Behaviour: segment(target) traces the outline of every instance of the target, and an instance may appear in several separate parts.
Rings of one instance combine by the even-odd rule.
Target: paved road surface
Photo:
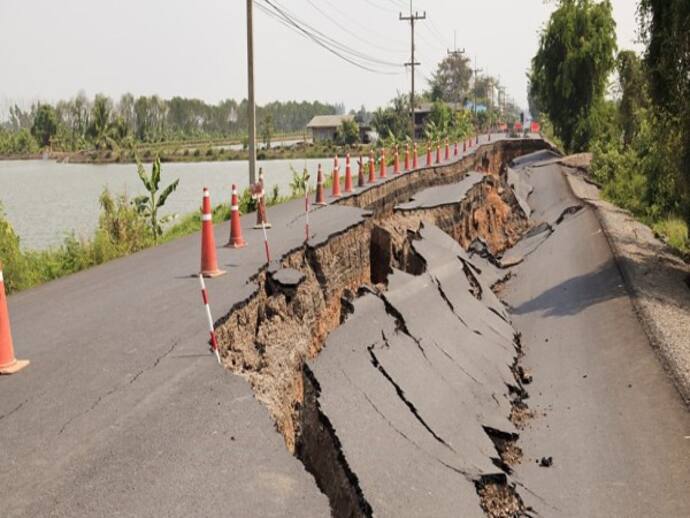
[[[586,206],[568,217],[514,271],[516,277],[501,295],[512,307],[513,325],[522,332],[526,355],[523,363],[532,370],[534,381],[528,388],[530,395],[528,402],[537,415],[520,440],[526,457],[516,474],[528,490],[520,490],[525,500],[544,516],[575,517],[690,517],[690,415],[667,375],[663,371],[637,319],[606,240],[592,210]],[[533,219],[554,224],[565,207],[582,204],[570,191],[557,164],[522,169],[521,175],[535,188],[528,201],[534,210]],[[539,467],[534,460],[553,456],[553,467]]]

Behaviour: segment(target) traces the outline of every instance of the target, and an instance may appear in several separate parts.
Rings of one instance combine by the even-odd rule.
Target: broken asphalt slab
[[[516,432],[509,420],[510,406],[508,384],[516,384],[510,368],[516,356],[510,324],[470,293],[470,282],[459,285],[454,281],[466,276],[465,265],[454,252],[445,234],[425,226],[414,246],[426,261],[427,271],[416,276],[395,269],[388,278],[388,289],[381,294],[366,293],[354,301],[354,311],[343,324],[330,335],[321,354],[308,365],[318,389],[318,408],[338,439],[344,461],[355,476],[364,499],[376,516],[450,516],[460,508],[469,516],[482,516],[476,485],[485,476],[506,476],[496,464],[498,453],[485,428],[500,430],[507,434]],[[457,310],[444,293],[445,289],[455,298]]]
[[[433,208],[445,205],[453,205],[457,204],[464,199],[469,190],[484,179],[486,174],[477,172],[470,172],[460,181],[447,185],[431,187],[423,190],[415,194],[410,202],[398,204],[395,208],[396,211],[407,211]]]

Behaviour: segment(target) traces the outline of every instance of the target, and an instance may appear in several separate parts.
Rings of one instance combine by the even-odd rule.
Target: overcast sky
[[[72,96],[82,89],[89,95],[103,93],[116,97],[126,92],[149,95],[197,97],[214,103],[224,98],[246,98],[246,0],[0,0],[0,110],[5,111],[9,102],[29,103],[37,99],[52,101]],[[417,84],[424,89],[434,67],[453,44],[453,32],[457,31],[457,43],[486,72],[500,76],[510,95],[522,106],[526,106],[526,71],[537,48],[539,32],[555,5],[543,0],[415,0],[414,9],[427,14],[427,20],[419,22],[417,37],[418,60],[422,62]],[[344,62],[256,9],[255,18],[257,102],[302,99],[344,103],[348,109],[364,105],[369,109],[388,102],[396,93],[409,91],[409,71],[385,67],[398,75],[382,75],[364,71]],[[398,21],[398,12],[410,4],[401,0],[270,0],[347,46],[380,61],[400,63],[409,60],[409,24]],[[638,0],[613,0],[619,47],[632,49],[637,38],[635,13]]]

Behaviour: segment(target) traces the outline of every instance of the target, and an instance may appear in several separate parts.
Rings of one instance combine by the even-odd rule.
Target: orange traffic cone
[[[454,147],[454,155],[455,157],[459,156],[459,144],[456,140]]]
[[[253,196],[257,201],[257,221],[254,227],[256,229],[270,229],[272,226],[268,220],[267,215],[265,201],[265,188],[264,177],[262,169],[260,167],[259,174],[259,178],[258,182],[253,189],[254,191]]]
[[[344,193],[351,193],[353,190],[352,177],[350,157],[349,153],[347,153],[346,156],[345,182],[344,189]]]
[[[416,142],[414,143],[413,152],[413,169],[417,169],[419,165],[418,158],[418,146]]]
[[[426,158],[426,165],[427,167],[432,165],[432,159],[431,146],[431,142],[427,143]]]
[[[387,167],[386,160],[385,149],[383,148],[381,149],[380,162],[380,178],[386,178],[386,171]]]
[[[447,137],[445,140],[445,159],[446,161],[450,160],[450,148],[449,143]]]
[[[358,163],[358,187],[361,187],[360,188],[365,186],[364,165],[363,160],[363,156],[362,158],[361,154]]]
[[[340,184],[339,169],[336,165],[332,173],[332,197],[341,197]]]
[[[246,246],[246,242],[243,237],[242,232],[239,209],[238,192],[235,184],[232,185],[231,208],[231,215],[230,236],[229,241],[226,247],[235,248],[241,248]]]
[[[437,142],[436,149],[436,164],[440,164],[441,162],[441,149],[440,144],[441,143]]]
[[[369,178],[368,180],[370,184],[376,182],[375,171],[375,158],[373,150],[371,152],[370,150],[369,165]]]
[[[396,147],[394,151],[394,174],[400,174],[400,165],[398,148]]]
[[[316,194],[315,205],[326,205],[324,195],[323,178],[322,167],[320,163],[318,166],[317,179]]]
[[[218,268],[215,239],[214,233],[210,195],[208,189],[204,187],[203,192],[202,211],[201,222],[202,220],[201,249],[201,274],[205,277],[216,277],[226,273]]]
[[[0,261],[0,374],[14,374],[30,364],[30,360],[18,360],[15,358],[11,333],[3,276],[3,265]]]
[[[467,142],[465,138],[463,141],[463,152],[464,154],[467,150]]]
[[[409,171],[410,169],[410,150],[409,143],[407,143],[406,146],[404,163],[405,171]]]

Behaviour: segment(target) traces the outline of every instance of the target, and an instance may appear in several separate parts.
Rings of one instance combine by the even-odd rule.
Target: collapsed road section
[[[505,161],[549,146],[537,137],[517,140],[482,136],[480,145],[438,166],[391,175],[310,214],[310,240],[305,247],[304,201],[297,200],[269,208],[271,252],[278,261],[266,268],[261,230],[253,230],[255,214],[240,218],[248,246],[240,249],[218,248],[218,266],[229,273],[207,282],[210,307],[223,324],[226,372],[201,350],[209,326],[200,310],[197,279],[189,275],[198,269],[199,235],[192,235],[9,297],[13,337],[32,364],[20,377],[3,378],[0,402],[2,515],[10,517],[59,516],[225,516],[323,516],[368,508],[381,515],[370,478],[350,458],[351,439],[335,425],[338,415],[320,412],[332,420],[333,434],[311,434],[324,440],[324,447],[311,448],[306,426],[320,422],[317,404],[311,405],[303,366],[307,364],[326,398],[324,381],[318,373],[319,352],[342,323],[355,322],[355,305],[369,293],[382,302],[399,271],[421,280],[429,270],[416,237],[436,226],[453,236],[453,226],[480,254],[492,240],[478,233],[471,222],[453,214],[453,204],[441,210],[425,210],[424,229],[419,214],[407,218],[393,211],[432,186],[458,184],[472,170],[497,175]],[[392,391],[399,385],[408,412],[441,449],[447,450],[421,423],[459,453],[455,435],[449,437],[377,347],[372,352],[393,383],[376,370]],[[488,457],[467,475],[472,512],[477,512],[475,484],[500,456],[489,448]],[[471,259],[492,282],[504,273],[475,255]],[[216,243],[227,241],[227,223],[214,226]],[[462,319],[471,320],[456,303],[443,280],[442,289]],[[505,486],[481,486],[482,494],[496,493],[516,481],[513,474]],[[470,187],[465,200],[479,199],[483,182]],[[416,339],[418,330],[399,307],[404,325]],[[486,411],[486,426],[509,432]],[[307,473],[308,451],[318,451],[318,462]],[[494,183],[506,205],[515,206],[509,194],[499,192],[503,185]],[[344,489],[338,502],[332,489],[339,479]],[[380,333],[367,339],[366,347],[381,339]],[[386,474],[386,482],[395,483],[396,474]],[[488,451],[484,437],[479,451]],[[429,285],[441,297],[437,284]]]
[[[533,511],[524,504],[515,481],[511,481],[512,466],[520,462],[519,431],[527,414],[520,339],[492,288],[507,277],[496,256],[516,243],[530,225],[523,204],[508,184],[504,164],[487,154],[477,158],[484,171],[467,172],[459,162],[415,178],[413,173],[343,201],[342,206],[320,209],[322,217],[348,210],[351,226],[339,232],[317,236],[261,270],[253,280],[253,291],[216,324],[225,366],[248,380],[257,398],[267,406],[286,445],[304,464],[330,502],[333,516],[528,516]]]

